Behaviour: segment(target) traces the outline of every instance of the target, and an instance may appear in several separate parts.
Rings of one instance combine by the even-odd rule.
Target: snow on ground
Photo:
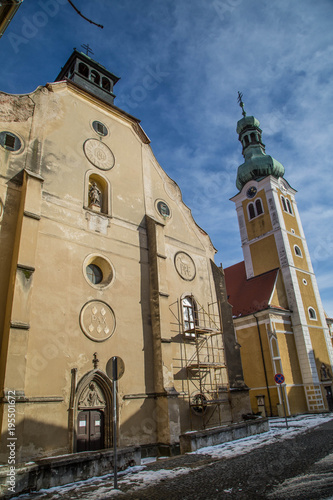
[[[214,458],[227,458],[246,453],[254,448],[258,448],[282,439],[290,439],[303,432],[329,421],[333,420],[333,414],[325,414],[321,415],[304,415],[288,418],[288,430],[286,426],[285,418],[275,418],[269,419],[270,427],[270,431],[234,441],[229,442],[219,445],[202,448],[193,453],[200,454],[207,454]]]
[[[269,418],[270,430],[264,433],[214,446],[203,448],[193,453],[209,455],[214,458],[227,458],[244,454],[252,450],[283,439],[290,439],[301,433],[325,423],[333,420],[333,414],[325,414],[321,415],[305,415],[288,418],[288,430],[284,418]],[[21,500],[27,500],[31,498],[54,500],[65,498],[71,499],[80,498],[87,500],[102,500],[106,494],[114,496],[122,496],[122,491],[113,489],[113,474],[108,474],[103,476],[90,478],[89,480],[73,483],[61,487],[57,487],[46,490],[41,490],[30,495],[24,494],[14,498]],[[146,470],[146,465],[140,466],[130,467],[125,471],[118,474],[118,486],[124,490],[128,488],[132,491],[154,484],[173,476],[185,474],[197,468],[182,467],[170,470],[162,469],[155,471]],[[148,459],[144,459],[143,463],[150,463]],[[155,461],[152,457],[150,461]]]

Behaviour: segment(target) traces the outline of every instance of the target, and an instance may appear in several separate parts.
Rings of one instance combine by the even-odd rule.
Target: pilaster
[[[178,394],[174,387],[172,364],[172,345],[170,341],[170,333],[167,327],[168,323],[162,319],[167,317],[168,307],[168,292],[166,274],[166,260],[164,240],[164,224],[146,215],[149,256],[150,284],[150,297],[153,339],[154,365],[154,390],[157,395],[156,402],[156,416],[157,440],[160,445],[171,445],[179,441],[180,429],[180,422],[178,402]]]
[[[41,197],[43,178],[28,170],[24,170],[23,175],[20,210],[17,224],[15,242],[12,263],[10,285],[7,298],[6,317],[2,357],[4,374],[4,390],[14,388],[24,395],[25,381],[26,356],[29,333],[33,280],[36,264],[36,252],[39,221],[41,217]]]

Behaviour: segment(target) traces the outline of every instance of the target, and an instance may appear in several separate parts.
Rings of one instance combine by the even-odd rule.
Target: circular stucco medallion
[[[187,281],[191,281],[195,278],[196,272],[196,268],[193,260],[189,255],[184,252],[179,252],[175,255],[174,264],[175,262],[175,267],[178,273],[181,277],[183,279]]]
[[[86,303],[82,308],[80,314],[80,325],[83,332],[89,339],[98,342],[102,342],[111,337],[114,332],[116,323],[115,320],[115,316],[113,310],[105,302],[94,300]]]
[[[87,158],[93,165],[102,170],[110,170],[114,166],[115,162],[115,158],[112,152],[108,146],[97,139],[87,139],[83,146],[85,154]]]

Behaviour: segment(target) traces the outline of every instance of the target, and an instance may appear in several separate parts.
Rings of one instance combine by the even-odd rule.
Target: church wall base
[[[210,429],[207,429],[203,431],[193,432],[186,434],[180,435],[180,446],[182,454],[192,452],[204,447],[217,445],[226,442],[244,438],[253,435],[269,431],[269,424],[268,419],[259,418],[253,421],[235,424],[229,426]]]
[[[8,476],[10,467],[1,467],[0,476],[0,497],[7,499],[20,494],[63,485],[101,475],[111,473],[113,473],[113,450],[99,450],[72,454],[59,457],[53,457],[37,460],[33,463],[18,465],[15,470],[15,493],[9,490]],[[141,452],[140,447],[130,447],[117,450],[117,457],[118,471],[127,469],[127,467],[141,464]]]
[[[235,423],[239,422],[243,422],[243,415],[248,413],[252,413],[249,395],[249,389],[238,389],[232,390],[231,388],[230,393],[230,404],[231,408],[232,420]]]
[[[154,457],[170,457],[180,455],[180,443],[169,444],[157,443],[158,444],[146,445],[141,446],[141,458]]]

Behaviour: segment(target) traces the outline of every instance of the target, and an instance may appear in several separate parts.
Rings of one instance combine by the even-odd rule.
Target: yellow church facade
[[[288,414],[333,410],[332,385],[332,373],[333,353],[331,340],[295,197],[296,193],[284,177],[284,168],[277,160],[266,154],[257,118],[244,115],[237,125],[237,132],[242,145],[245,161],[238,169],[237,180],[238,194],[231,199],[236,206],[244,257],[245,261],[225,269],[228,299],[232,306],[237,339],[240,345],[245,381],[250,388],[252,411],[269,415],[283,414],[283,403]],[[285,380],[280,389],[274,378],[276,374],[282,374]]]
[[[118,385],[117,405],[118,447],[138,445],[148,453],[173,453],[179,451],[180,436],[190,430],[198,430],[242,421],[242,415],[250,412],[248,390],[244,382],[241,361],[226,297],[223,271],[213,263],[215,250],[207,233],[197,226],[188,207],[183,202],[179,187],[165,173],[153,155],[148,139],[138,120],[115,106],[113,88],[119,79],[85,54],[74,51],[55,83],[48,84],[27,95],[0,94],[0,149],[1,279],[0,302],[1,348],[0,382],[1,388],[1,464],[8,461],[7,438],[10,428],[8,414],[14,396],[16,412],[16,458],[18,463],[37,458],[113,447],[114,440],[111,359],[116,356],[122,360],[125,368]]]

